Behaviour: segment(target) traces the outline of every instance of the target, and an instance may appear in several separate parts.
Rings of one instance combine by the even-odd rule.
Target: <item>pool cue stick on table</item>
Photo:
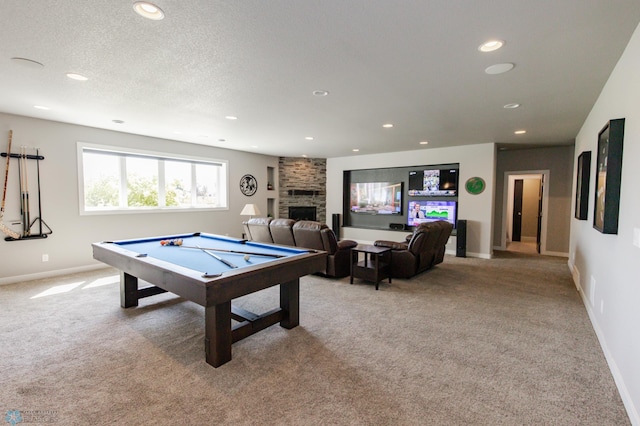
[[[204,248],[199,246],[195,246],[179,245],[179,247],[188,248],[195,248],[203,250],[207,250],[220,252],[224,252],[240,254],[269,257],[280,258],[286,257],[285,255],[265,253],[251,252],[247,251],[231,250],[215,248]]]
[[[194,247],[197,248],[201,250],[205,253],[215,258],[221,262],[232,268],[237,268],[237,266],[230,262],[213,253],[212,253],[207,249],[197,246]]]

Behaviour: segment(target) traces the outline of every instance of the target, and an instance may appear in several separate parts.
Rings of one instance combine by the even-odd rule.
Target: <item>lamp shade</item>
[[[246,204],[242,210],[240,214],[241,215],[255,216],[261,214],[256,204]]]

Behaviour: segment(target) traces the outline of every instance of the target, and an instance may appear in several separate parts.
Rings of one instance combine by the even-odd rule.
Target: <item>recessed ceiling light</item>
[[[314,138],[309,136],[308,136],[304,138],[306,139],[305,140],[311,141],[315,139]]]
[[[388,124],[383,124],[383,126],[381,127],[386,128],[390,128],[394,127],[394,125],[390,123],[386,123]]]
[[[74,73],[67,73],[66,76],[71,79],[79,81],[86,81],[89,79],[85,76],[80,74]]]
[[[505,43],[504,41],[500,40],[491,40],[484,43],[478,47],[478,50],[482,52],[491,52],[497,50],[502,47]]]
[[[115,119],[111,121],[114,123],[119,124],[123,124],[124,122],[124,121],[119,119]]]
[[[499,64],[495,64],[490,66],[485,69],[485,73],[493,75],[507,72],[513,69],[515,65],[512,63],[501,63]]]
[[[418,143],[421,145],[426,145],[430,142],[426,141],[422,141]]]
[[[42,110],[50,110],[50,107],[45,106],[41,105],[34,105],[34,108]]]
[[[231,120],[236,120],[239,118],[235,116],[225,116],[226,119]]]
[[[258,148],[258,146],[256,145],[252,145],[249,147],[254,148]]]
[[[518,130],[513,133],[517,134],[525,134],[526,132],[526,130]]]
[[[359,149],[355,148],[356,149],[352,149],[353,152],[359,152]]]
[[[305,154],[300,155],[304,158],[307,158],[307,155]]]
[[[322,90],[315,90],[314,92],[313,90],[313,95],[316,96],[323,97],[328,95],[329,93],[328,91]]]
[[[29,67],[30,68],[35,68],[39,69],[44,67],[45,66],[41,63],[37,61],[25,58],[19,57],[14,57],[10,59],[14,62],[14,63]]]
[[[154,4],[144,1],[138,1],[133,4],[134,11],[143,17],[153,20],[160,20],[164,19],[164,13],[159,7]]]
[[[520,104],[518,103],[511,103],[504,105],[503,108],[508,109],[514,109],[520,107]]]
[[[219,141],[217,142],[226,142],[226,139],[221,138],[217,140]]]

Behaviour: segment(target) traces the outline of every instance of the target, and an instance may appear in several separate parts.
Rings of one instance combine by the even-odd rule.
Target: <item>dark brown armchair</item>
[[[293,226],[293,232],[297,248],[300,247],[325,251],[328,253],[326,270],[322,273],[327,276],[339,278],[350,275],[350,258],[351,248],[357,245],[356,241],[348,240],[337,241],[334,231],[326,225],[315,221],[298,221]]]
[[[376,246],[389,247],[393,249],[391,265],[391,273],[392,277],[403,278],[409,278],[430,268],[443,261],[447,242],[452,230],[452,225],[444,220],[420,224],[405,242],[396,242],[383,240],[379,240],[374,243]]]

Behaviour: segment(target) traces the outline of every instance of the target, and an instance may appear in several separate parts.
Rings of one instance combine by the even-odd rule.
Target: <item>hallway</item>
[[[507,242],[507,246],[506,250],[509,251],[524,253],[531,254],[538,254],[536,248],[536,242],[526,242],[518,241],[516,242]]]

